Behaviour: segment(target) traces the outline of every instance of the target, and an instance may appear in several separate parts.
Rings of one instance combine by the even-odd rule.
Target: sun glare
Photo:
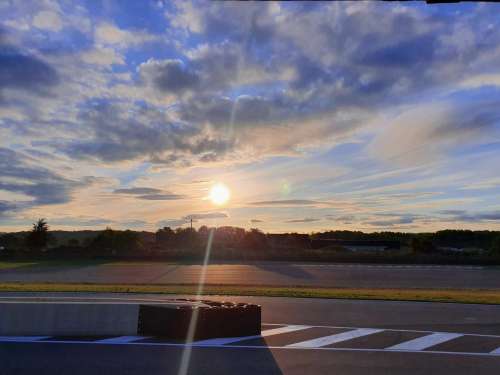
[[[228,202],[228,201],[230,197],[230,192],[227,186],[223,184],[219,183],[211,187],[209,195],[209,198],[213,204],[218,205],[223,205]]]

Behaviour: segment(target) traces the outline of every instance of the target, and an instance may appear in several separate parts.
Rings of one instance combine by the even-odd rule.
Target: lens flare
[[[209,194],[209,198],[213,204],[218,205],[223,205],[228,202],[228,201],[230,197],[230,191],[226,185],[219,183],[211,187]]]

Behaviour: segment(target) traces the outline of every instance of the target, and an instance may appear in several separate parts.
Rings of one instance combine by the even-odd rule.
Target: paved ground
[[[232,297],[231,300],[258,303],[263,305],[263,337],[246,337],[229,340],[213,340],[195,343],[193,347],[159,338],[131,337],[96,337],[85,340],[59,337],[12,338],[0,337],[0,373],[13,374],[67,374],[177,374],[183,354],[191,348],[189,374],[262,374],[425,374],[497,374],[500,363],[500,306],[432,303],[298,299],[254,297]],[[94,298],[140,298],[165,299],[165,296],[90,295]],[[28,294],[2,294],[10,298]],[[60,297],[72,295],[56,294]]]
[[[328,264],[307,264],[279,262],[260,262],[249,264],[216,264],[208,266],[206,279],[207,283],[221,284],[280,285],[324,286],[337,287],[414,288],[473,288],[496,289],[500,288],[500,269],[475,266],[396,265]],[[85,265],[77,266],[35,266],[0,270],[0,282],[14,281],[35,282],[76,282],[99,283],[137,283],[152,284],[197,283],[202,267],[198,265],[171,265],[163,263],[137,263],[127,264],[118,264]]]

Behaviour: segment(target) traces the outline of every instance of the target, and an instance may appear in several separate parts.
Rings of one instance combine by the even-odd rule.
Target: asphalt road
[[[490,354],[500,347],[500,306],[409,302],[362,301],[249,297],[230,297],[231,300],[258,303],[263,306],[263,331],[268,333],[264,338],[241,338],[231,343],[211,342],[204,345],[192,347],[188,370],[189,374],[470,374],[497,374],[500,367],[500,355]],[[6,338],[0,338],[0,374],[178,374],[181,359],[187,348],[184,344],[170,342],[156,338],[133,338],[128,342],[122,338],[101,343],[99,337],[83,341],[72,338],[47,338],[32,342],[5,342]],[[141,295],[134,298],[166,299],[160,295]],[[131,295],[108,295],[117,298],[131,298]],[[2,294],[10,298],[29,294]],[[95,298],[107,297],[104,295],[86,295]],[[72,295],[57,293],[59,297]]]
[[[219,284],[236,284],[290,286],[366,287],[371,288],[469,288],[500,289],[500,268],[472,266],[398,265],[344,264],[326,264],[279,262],[257,262],[248,264],[214,264],[207,266],[206,283]],[[106,263],[95,265],[63,265],[56,266],[44,265],[0,270],[0,282],[22,281],[27,282],[65,282],[161,284],[198,283],[202,265],[191,265],[156,263]]]

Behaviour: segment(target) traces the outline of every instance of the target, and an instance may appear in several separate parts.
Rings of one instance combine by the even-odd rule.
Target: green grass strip
[[[209,284],[204,287],[203,295],[226,295],[307,298],[355,299],[372,300],[415,301],[487,304],[500,304],[500,290],[485,290],[467,289],[463,290],[449,289],[375,289],[355,288],[339,288],[291,287],[235,285],[221,285]],[[146,293],[196,295],[197,286],[193,284],[158,285],[124,284],[98,284],[76,283],[33,283],[13,282],[11,283],[0,283],[0,292],[86,292],[109,293]]]

